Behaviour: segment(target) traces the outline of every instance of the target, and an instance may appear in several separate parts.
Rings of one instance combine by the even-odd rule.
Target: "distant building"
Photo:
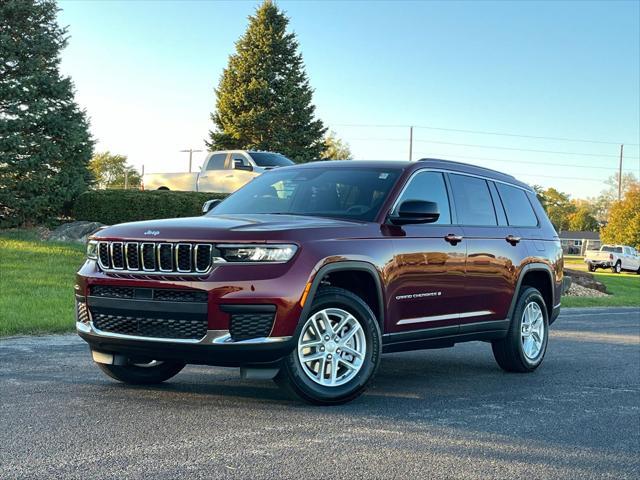
[[[587,231],[564,231],[559,233],[560,238],[563,251],[565,254],[576,255],[584,255],[585,251],[589,249],[599,249],[601,245],[600,236],[599,232]]]

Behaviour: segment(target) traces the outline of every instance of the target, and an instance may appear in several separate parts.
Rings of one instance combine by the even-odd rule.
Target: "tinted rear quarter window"
[[[492,200],[487,182],[483,179],[466,175],[450,174],[450,179],[454,197],[459,223],[471,226],[497,226],[496,216]]]
[[[507,218],[508,224],[512,226],[529,227],[536,227],[538,224],[538,220],[524,190],[504,184],[498,183],[496,184]]]

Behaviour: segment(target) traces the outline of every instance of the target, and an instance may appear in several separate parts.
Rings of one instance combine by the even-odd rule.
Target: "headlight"
[[[86,254],[88,259],[96,260],[97,256],[98,242],[94,240],[90,240],[87,244]]]
[[[254,245],[249,244],[245,245],[216,245],[220,252],[220,256],[222,260],[230,263],[237,262],[273,262],[285,262],[291,259],[297,250],[297,246],[293,245],[272,245],[266,244]]]

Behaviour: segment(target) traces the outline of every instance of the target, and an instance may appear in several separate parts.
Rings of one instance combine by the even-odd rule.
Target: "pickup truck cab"
[[[598,250],[586,250],[584,260],[590,272],[594,271],[598,268],[609,268],[615,273],[621,273],[623,270],[636,272],[640,274],[640,257],[634,247],[619,245],[604,245]]]
[[[195,173],[155,173],[145,174],[143,178],[144,190],[169,190],[232,193],[259,175],[267,171],[278,167],[294,165],[291,160],[281,154],[270,152],[237,150],[209,152],[199,172]]]
[[[379,366],[382,354],[418,349],[450,347],[459,342],[488,341],[499,366],[509,372],[532,372],[540,366],[548,346],[550,326],[559,315],[561,295],[566,286],[560,240],[531,188],[511,176],[471,165],[427,158],[418,162],[352,161],[317,162],[267,171],[199,217],[144,221],[111,226],[95,234],[88,243],[87,260],[76,276],[77,333],[90,344],[94,360],[108,376],[127,383],[160,383],[177,374],[187,364],[239,367],[246,378],[272,378],[305,400],[319,405],[347,402],[364,392]]]

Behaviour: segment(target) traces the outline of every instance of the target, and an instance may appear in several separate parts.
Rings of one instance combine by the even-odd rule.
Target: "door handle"
[[[520,242],[521,241],[521,237],[516,236],[512,235],[509,235],[504,239],[513,246],[514,246]]]
[[[444,237],[445,240],[455,246],[455,245],[463,240],[463,236],[459,235],[451,234],[449,234]]]

